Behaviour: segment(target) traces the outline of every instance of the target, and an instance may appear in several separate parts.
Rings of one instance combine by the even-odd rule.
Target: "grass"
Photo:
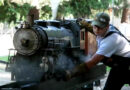
[[[126,87],[129,87],[130,85],[129,84],[125,84]]]
[[[110,71],[111,68],[107,66],[106,67],[106,71]]]
[[[8,61],[8,56],[0,56],[0,60],[3,61],[9,62]]]

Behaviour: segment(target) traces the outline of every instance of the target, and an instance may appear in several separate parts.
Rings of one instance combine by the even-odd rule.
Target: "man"
[[[88,71],[90,69],[95,65],[100,62],[103,62],[108,65],[112,68],[110,72],[104,88],[104,90],[120,90],[122,86],[126,83],[130,83],[130,46],[128,40],[124,37],[121,34],[115,27],[110,25],[109,23],[110,19],[109,15],[105,13],[100,13],[96,14],[95,18],[92,22],[93,30],[94,33],[97,37],[98,48],[96,52],[92,57],[91,59],[84,63],[77,66],[72,70],[70,71],[66,71],[66,78],[68,79],[80,74],[81,74]]]

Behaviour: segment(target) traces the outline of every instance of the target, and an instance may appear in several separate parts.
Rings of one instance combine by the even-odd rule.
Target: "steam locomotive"
[[[29,27],[27,24],[21,25],[20,26],[16,31],[14,35],[13,40],[15,54],[9,58],[9,63],[7,64],[7,68],[11,71],[11,75],[12,79],[13,80],[17,82],[22,81],[36,81],[40,82],[39,87],[43,89],[40,90],[74,90],[74,88],[78,88],[91,82],[92,83],[96,80],[98,80],[105,75],[106,71],[106,70],[105,66],[99,63],[98,65],[93,68],[84,76],[80,76],[76,77],[71,80],[66,82],[60,79],[63,77],[59,74],[55,72],[58,70],[69,70],[73,68],[83,62],[84,62],[90,58],[95,53],[96,49],[96,45],[95,36],[90,33],[86,30],[91,28],[81,28],[77,21],[78,20],[52,20],[54,21],[48,20],[49,21],[43,20],[35,20],[33,26]],[[88,20],[87,19],[88,24],[92,22]]]

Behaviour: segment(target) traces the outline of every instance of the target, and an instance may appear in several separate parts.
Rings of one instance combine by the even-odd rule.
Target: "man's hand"
[[[59,69],[55,70],[55,74],[54,75],[56,79],[56,80],[60,81],[61,80],[67,81],[74,77],[87,73],[88,69],[89,70],[86,63],[81,63],[83,64],[78,65],[71,70],[69,70]]]
[[[73,77],[81,75],[86,73],[90,70],[89,69],[86,63],[81,63],[83,64],[78,65],[70,71],[71,75],[71,77]]]
[[[85,28],[89,28],[92,29],[92,27],[91,23],[88,23],[85,19],[79,18],[78,17],[77,22],[80,26],[81,27]]]
[[[85,27],[86,23],[87,23],[86,20],[82,19],[83,18],[79,18],[78,17],[77,22],[81,27]]]
[[[54,76],[58,82],[59,81],[62,80],[67,81],[71,79],[71,73],[72,75],[71,71],[62,69],[56,69],[54,75]]]

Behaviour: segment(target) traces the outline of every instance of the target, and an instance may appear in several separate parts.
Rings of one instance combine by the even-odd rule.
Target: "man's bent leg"
[[[122,81],[122,76],[121,72],[122,74],[121,70],[118,69],[120,68],[112,68],[107,79],[105,86],[103,90],[121,90],[121,89],[124,84],[123,79]]]

